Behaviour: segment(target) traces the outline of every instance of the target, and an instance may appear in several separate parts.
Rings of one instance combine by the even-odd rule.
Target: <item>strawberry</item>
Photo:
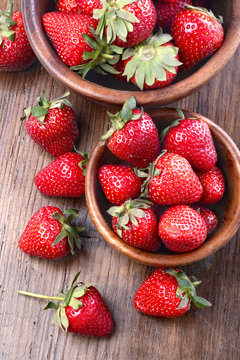
[[[180,61],[182,62],[185,69],[193,67],[195,64],[214,53],[222,44],[224,36],[224,31],[221,23],[222,19],[217,19],[212,12],[202,8],[193,7],[188,5],[185,10],[178,13],[174,19],[171,32],[175,44],[179,49],[179,53]]]
[[[82,14],[68,14],[61,12],[51,12],[43,15],[43,19],[42,19],[45,30],[49,38],[57,52],[62,61],[68,66],[75,66],[80,65],[86,62],[83,58],[83,53],[86,51],[90,51],[91,49],[85,42],[82,35],[84,33],[91,36],[91,33],[88,26],[95,28],[96,26],[96,21],[92,17]]]
[[[67,197],[71,197],[73,198],[80,197],[84,194],[85,190],[85,174],[88,161],[88,154],[83,154],[70,152],[64,154],[60,156],[52,162],[37,174],[34,181],[36,186],[41,193],[48,196]]]
[[[213,211],[203,206],[195,204],[192,204],[191,207],[197,211],[199,212],[199,213],[203,218],[206,224],[207,228],[207,234],[209,235],[214,231],[217,226],[218,222],[217,217]]]
[[[39,209],[31,218],[19,240],[19,248],[24,252],[30,255],[52,260],[61,259],[70,253],[74,255],[74,250],[75,244],[80,250],[81,246],[81,241],[78,232],[84,230],[84,228],[79,228],[71,225],[71,222],[79,216],[78,212],[73,209],[65,210],[64,213],[57,207],[48,206]]]
[[[101,2],[101,0],[76,0],[76,2],[78,6],[81,10],[81,12],[87,15],[92,16],[93,16],[93,11],[102,7]]]
[[[209,9],[210,7],[210,0],[194,0],[194,6],[199,7],[201,7]]]
[[[156,1],[155,3],[155,7],[157,16],[156,21],[156,27],[155,25],[156,30],[158,30],[160,26],[165,31],[168,33],[170,32],[173,20],[177,13],[185,9],[185,5],[192,5],[192,1],[190,0],[181,1],[175,0],[171,0],[173,1]]]
[[[142,181],[135,173],[133,168],[129,166],[121,165],[103,165],[99,170],[98,174],[99,180],[106,198],[112,203],[116,205],[119,205],[125,202],[129,198],[133,199],[137,198],[140,194],[141,190]]]
[[[179,119],[175,121],[167,128],[162,132],[161,137],[163,148],[170,152],[176,153],[186,158],[190,163],[192,167],[201,171],[209,171],[214,167],[217,161],[217,155],[213,140],[209,126],[205,122],[200,119],[192,119],[186,118],[181,110],[177,109],[179,115]]]
[[[181,270],[177,269],[170,269],[158,268],[146,279],[136,292],[134,300],[134,305],[136,309],[145,314],[155,316],[159,316],[169,318],[175,318],[184,315],[190,308],[191,301],[198,307],[208,307],[212,305],[206,300],[196,295],[196,291],[195,287],[201,283],[194,277],[192,277],[193,281]]]
[[[125,70],[123,75],[127,76],[127,81],[131,80],[136,85],[142,90],[145,89],[149,89],[160,88],[170,84],[175,78],[178,68],[182,64],[178,60],[178,48],[174,46],[171,42],[172,37],[168,34],[162,34],[161,28],[158,33],[153,36],[151,36],[141,44],[138,45],[134,48],[126,49],[123,54],[122,59],[125,60]]]
[[[80,284],[75,284],[80,273],[79,271],[75,276],[70,289],[64,294],[60,294],[57,296],[49,296],[36,294],[18,290],[18,294],[34,297],[60,301],[60,304],[50,301],[44,309],[53,309],[56,311],[52,320],[52,324],[58,324],[63,331],[70,332],[97,337],[109,336],[113,328],[113,321],[108,309],[98,290],[90,284],[88,286],[81,282]]]
[[[223,197],[225,190],[225,179],[221,169],[216,166],[213,169],[208,172],[203,172],[197,173],[198,176],[200,181],[203,188],[203,193],[201,199],[200,198],[201,203],[208,204],[212,204],[218,202]]]
[[[109,209],[108,212],[113,217],[112,224],[114,232],[118,234],[125,242],[137,248],[147,251],[155,252],[159,250],[160,246],[160,241],[158,237],[157,230],[157,219],[155,214],[152,208],[152,203],[146,200],[138,199],[134,200],[129,200],[120,206],[115,206]]]
[[[177,205],[168,208],[164,213],[161,218],[158,227],[158,232],[159,236],[166,247],[172,251],[180,253],[184,253],[193,250],[197,248],[206,240],[207,234],[207,227],[205,222],[201,215],[197,211],[186,205]]]
[[[81,13],[81,11],[78,5],[76,0],[58,0],[56,7],[57,11],[68,13]]]
[[[151,201],[159,205],[189,204],[196,202],[201,198],[203,191],[201,184],[197,176],[192,169],[188,161],[180,155],[163,151],[155,161],[148,166],[148,173],[136,169],[136,174],[140,177],[146,177],[146,179],[142,186],[142,193],[144,197],[148,197]]]
[[[101,0],[101,8],[93,10],[93,15],[94,19],[99,20],[97,31],[101,38],[106,35],[108,43],[113,43],[118,46],[125,47],[133,47],[147,39],[153,31],[156,20],[156,12],[152,0]]]
[[[0,10],[0,70],[7,71],[21,71],[27,69],[36,59],[33,51],[32,50],[25,31],[22,17],[22,13],[18,11],[13,12],[13,3],[9,1],[9,10],[7,11]]]
[[[71,151],[74,145],[74,141],[78,138],[79,133],[76,120],[76,115],[70,102],[64,98],[71,93],[67,92],[57,99],[50,102],[47,101],[44,92],[38,99],[38,106],[33,108],[28,108],[24,111],[26,119],[25,124],[26,130],[30,137],[49,153],[56,157],[69,151]]]
[[[154,160],[160,151],[160,143],[156,126],[150,116],[146,113],[140,110],[136,109],[136,100],[132,95],[126,102],[123,107],[122,110],[115,115],[108,113],[112,124],[112,126],[106,134],[100,139],[105,142],[110,151],[117,157],[130,163],[138,167],[146,167],[148,163]]]

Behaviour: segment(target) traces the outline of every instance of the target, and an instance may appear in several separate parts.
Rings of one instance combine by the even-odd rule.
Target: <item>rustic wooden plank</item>
[[[117,360],[154,359],[173,359],[214,360],[239,359],[240,353],[239,339],[240,275],[238,269],[240,261],[239,233],[218,253],[202,262],[186,267],[187,272],[205,280],[199,288],[199,294],[214,303],[212,309],[202,310],[192,310],[185,316],[177,320],[158,319],[145,316],[136,312],[132,305],[134,294],[141,282],[152,272],[151,268],[136,263],[117,253],[101,239],[88,216],[84,200],[54,199],[43,196],[37,191],[33,184],[34,175],[52,160],[51,156],[42,151],[26,134],[20,119],[23,107],[32,105],[39,94],[44,88],[47,96],[55,97],[60,95],[66,90],[51,78],[40,65],[36,64],[24,73],[0,73],[0,154],[1,158],[0,177],[1,191],[0,224],[0,359],[48,359],[52,360],[69,359],[93,360],[112,359]],[[22,289],[52,294],[65,290],[74,275],[80,269],[84,280],[98,285],[114,317],[115,329],[110,338],[96,339],[70,334],[64,334],[59,330],[50,326],[51,311],[43,312],[44,302],[17,295],[16,290]],[[18,239],[31,215],[39,208],[49,204],[64,207],[78,207],[81,211],[81,222],[87,229],[83,236],[83,251],[73,258],[68,258],[58,262],[47,262],[41,259],[31,258],[22,253],[17,246]],[[239,50],[236,55],[225,69],[206,87],[195,94],[171,106],[177,106],[198,112],[210,118],[223,127],[239,146],[240,86]],[[76,96],[72,94],[70,98],[77,111],[81,133],[77,146],[82,151],[90,151],[106,128],[107,124],[106,109]],[[7,1],[0,0],[0,7],[6,5]],[[21,3],[16,1],[17,7]]]

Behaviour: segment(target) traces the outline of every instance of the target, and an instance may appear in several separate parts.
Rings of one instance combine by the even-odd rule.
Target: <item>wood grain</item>
[[[38,192],[33,184],[34,175],[53,159],[43,151],[27,136],[20,119],[23,107],[32,105],[43,89],[48,97],[60,96],[66,89],[54,81],[38,63],[23,73],[0,73],[0,150],[1,162],[0,173],[1,195],[0,218],[0,360],[36,359],[43,360],[136,360],[182,359],[205,360],[238,360],[240,356],[239,334],[240,326],[239,316],[240,304],[240,248],[239,233],[224,247],[213,256],[197,264],[186,267],[186,272],[204,280],[198,291],[200,296],[204,296],[213,303],[213,307],[206,310],[192,310],[185,316],[176,320],[158,319],[145,316],[135,311],[132,302],[135,292],[144,279],[152,272],[152,268],[139,264],[119,254],[103,241],[92,224],[86,209],[84,200],[55,199],[44,197]],[[50,325],[51,311],[42,312],[45,301],[32,299],[17,295],[17,289],[49,294],[56,294],[66,289],[79,269],[84,280],[98,285],[114,317],[115,329],[110,338],[98,339],[63,333]],[[87,228],[83,238],[83,252],[72,258],[57,262],[49,262],[27,256],[18,249],[18,239],[32,214],[43,205],[55,205],[65,208],[72,205],[81,210],[80,223]],[[177,106],[195,111],[213,120],[225,130],[239,146],[240,121],[240,85],[239,51],[224,70],[209,85],[193,95],[169,106]],[[78,149],[91,151],[107,125],[106,109],[72,94],[70,98],[74,104],[79,118],[80,135],[78,145]],[[0,0],[0,8],[6,6],[8,0]],[[16,0],[15,7],[20,6],[20,1]]]

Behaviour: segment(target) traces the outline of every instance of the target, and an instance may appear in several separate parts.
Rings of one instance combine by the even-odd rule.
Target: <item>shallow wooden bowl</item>
[[[193,71],[178,74],[174,84],[159,90],[149,90],[141,92],[135,86],[113,79],[109,76],[105,76],[92,72],[88,75],[87,80],[83,80],[80,76],[71,71],[58,57],[52,46],[50,44],[42,26],[41,18],[44,13],[54,10],[54,0],[22,0],[22,6],[23,16],[27,34],[34,51],[39,60],[48,72],[55,78],[71,90],[79,95],[86,97],[96,102],[107,105],[115,106],[123,104],[130,96],[133,92],[137,100],[137,103],[146,107],[169,104],[187,96],[198,90],[209,82],[227,63],[233,55],[237,48],[240,42],[240,0],[212,0],[211,7],[217,15],[220,14],[224,16],[225,39],[223,44],[219,50],[204,64]]]
[[[186,265],[201,260],[214,253],[230,240],[238,229],[240,222],[240,153],[237,147],[228,135],[218,126],[208,119],[200,115],[190,111],[184,111],[185,115],[189,117],[199,117],[209,125],[213,136],[218,155],[218,166],[223,170],[226,180],[226,190],[223,199],[212,207],[211,207],[217,215],[219,222],[218,226],[213,235],[203,244],[196,250],[182,254],[177,254],[169,251],[162,246],[159,253],[152,253],[140,250],[131,246],[126,243],[114,233],[111,227],[111,216],[106,213],[106,210],[112,206],[106,199],[97,178],[98,170],[102,164],[116,164],[123,163],[112,154],[105,145],[97,144],[92,153],[87,170],[86,177],[86,197],[88,210],[94,224],[99,232],[108,243],[121,253],[137,261],[147,265],[156,267],[163,266],[167,267],[171,266]],[[150,111],[148,112],[155,122],[159,132],[164,128],[172,123],[178,116],[176,110],[167,108]]]

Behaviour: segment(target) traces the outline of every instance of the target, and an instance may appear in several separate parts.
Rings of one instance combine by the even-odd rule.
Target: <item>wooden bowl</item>
[[[85,81],[78,75],[69,69],[58,57],[54,49],[49,42],[42,25],[41,17],[44,13],[54,10],[54,0],[22,0],[22,10],[26,31],[33,49],[40,62],[51,75],[75,93],[102,104],[113,106],[122,105],[133,92],[138,104],[147,107],[159,105],[165,105],[183,98],[195,92],[208,83],[227,63],[233,55],[239,45],[240,39],[240,0],[212,0],[211,7],[217,15],[220,14],[224,16],[225,39],[220,49],[206,62],[192,71],[184,72],[178,74],[173,84],[162,89],[156,90],[139,91],[135,86],[116,80],[109,76],[100,75],[94,72],[88,75]]]
[[[111,216],[106,213],[106,210],[112,206],[106,199],[97,178],[98,170],[103,164],[118,164],[123,163],[112,154],[105,145],[97,144],[92,153],[88,166],[86,176],[86,198],[88,210],[94,224],[99,232],[108,243],[121,253],[137,261],[150,266],[157,267],[162,266],[167,267],[171,266],[186,265],[201,260],[214,253],[230,240],[238,229],[240,222],[240,153],[237,147],[228,135],[218,126],[213,122],[206,118],[200,115],[190,111],[184,111],[186,117],[199,117],[209,125],[211,130],[218,155],[218,166],[223,170],[226,180],[226,189],[223,199],[212,207],[218,218],[219,222],[218,226],[213,235],[209,238],[198,248],[193,251],[182,254],[177,254],[169,251],[162,246],[159,253],[152,253],[140,250],[131,246],[126,243],[114,233],[111,227]],[[164,109],[153,110],[148,112],[155,122],[159,132],[179,117],[175,109],[164,108]]]

